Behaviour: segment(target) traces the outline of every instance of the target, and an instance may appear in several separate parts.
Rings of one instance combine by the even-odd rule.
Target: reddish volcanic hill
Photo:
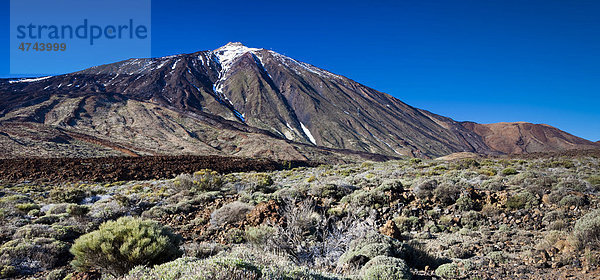
[[[536,124],[521,122],[507,123],[507,122],[488,124],[481,124],[470,122],[464,122],[463,126],[481,136],[486,145],[492,149],[507,154],[515,154],[539,152],[546,152],[561,151],[579,149],[591,149],[600,148],[597,142],[589,141],[575,136],[551,126],[544,124]]]

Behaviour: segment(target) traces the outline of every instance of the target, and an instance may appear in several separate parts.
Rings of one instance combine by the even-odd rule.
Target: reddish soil
[[[257,171],[270,171],[303,166],[317,166],[316,162],[296,161],[288,161],[284,162],[265,159],[259,159],[213,156],[150,156],[146,157],[116,157],[94,158],[37,158],[15,159],[0,159],[0,182],[34,181],[57,182],[66,182],[89,181],[104,182],[128,180],[140,180],[170,178],[182,173],[191,173],[203,169],[210,169],[222,173]]]

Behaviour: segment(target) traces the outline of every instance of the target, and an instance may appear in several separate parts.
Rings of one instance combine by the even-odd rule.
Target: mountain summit
[[[393,97],[346,78],[269,50],[247,47],[237,41],[213,50],[159,58],[133,59],[95,67],[69,74],[43,78],[0,81],[0,142],[9,157],[27,155],[29,149],[45,155],[96,156],[106,153],[147,154],[220,154],[302,159],[330,153],[329,148],[395,156],[401,155],[431,157],[463,152],[490,154],[596,148],[599,144],[579,138],[545,125],[517,125],[517,129],[505,135],[506,126],[463,123],[408,105]],[[88,146],[94,142],[103,143],[99,149]]]

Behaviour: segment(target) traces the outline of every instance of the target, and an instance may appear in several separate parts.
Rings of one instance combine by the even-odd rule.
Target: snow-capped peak
[[[249,48],[245,46],[239,42],[231,42],[211,52],[217,57],[217,59],[221,66],[222,72],[223,74],[227,72],[231,67],[234,62],[241,56],[248,52],[255,53],[261,49],[255,48]]]

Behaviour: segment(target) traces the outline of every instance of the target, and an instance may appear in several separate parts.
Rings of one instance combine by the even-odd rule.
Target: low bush
[[[505,205],[508,209],[515,210],[519,209],[530,208],[538,204],[539,202],[537,198],[532,194],[528,192],[522,192],[524,193],[517,194],[512,196],[508,198]]]
[[[460,188],[454,185],[453,185],[446,183],[442,184],[433,191],[433,193],[437,201],[441,202],[442,204],[447,206],[450,205],[454,204],[456,202],[460,195]]]
[[[416,197],[420,199],[426,199],[430,198],[432,193],[438,186],[438,181],[436,180],[426,180],[419,183],[417,183],[413,189],[413,193],[414,192]]]
[[[215,255],[223,251],[229,247],[226,246],[219,243],[198,243],[192,242],[194,243],[188,243],[183,246],[185,251],[184,255],[187,257],[193,257],[201,259],[207,258]]]
[[[349,188],[344,186],[339,186],[335,184],[317,184],[311,187],[310,194],[317,197],[326,198],[340,199],[345,196],[351,193],[353,191]]]
[[[256,280],[263,279],[289,279],[324,280],[345,279],[336,275],[330,275],[312,271],[303,267],[288,264],[280,257],[273,259],[268,263],[261,262],[261,257],[255,258],[251,255],[244,253],[243,256],[235,256],[235,254],[220,254],[207,259],[201,259],[185,257],[177,260],[152,267],[140,266],[132,270],[124,279],[127,280],[150,279],[175,280],[176,279],[212,279],[219,280],[242,279]],[[262,251],[261,255],[269,255]]]
[[[506,168],[502,170],[502,174],[507,176],[510,175],[514,175],[518,174],[518,171],[516,169],[512,168]]]
[[[411,278],[410,270],[405,261],[401,259],[393,257],[385,256],[376,256],[370,260],[365,264],[361,270],[361,274],[364,279],[396,279],[401,280],[406,279],[406,280]]]
[[[89,212],[90,208],[87,206],[83,205],[69,204],[67,207],[66,212],[70,215],[76,217],[80,217],[84,216]]]
[[[578,249],[589,248],[600,248],[600,209],[596,209],[588,213],[580,218],[576,223],[573,229],[573,237],[575,245]]]
[[[51,200],[57,203],[78,203],[82,201],[86,196],[86,191],[79,188],[56,188],[50,191],[50,196]]]
[[[351,267],[360,268],[368,262],[378,256],[399,257],[404,257],[404,249],[402,243],[395,239],[376,233],[369,233],[364,237],[351,242],[349,248],[338,260],[338,267],[345,268]]]
[[[142,279],[162,279],[166,280],[185,279],[254,279],[258,280],[261,276],[261,272],[259,268],[253,264],[237,258],[218,258],[216,257],[204,260],[186,257],[151,268],[143,266],[138,267],[131,271],[125,279],[133,280]]]
[[[276,190],[273,186],[274,181],[270,175],[265,173],[255,173],[250,176],[250,182],[249,186],[244,190],[247,192],[254,192],[271,193]]]
[[[142,265],[156,265],[179,257],[182,253],[179,248],[181,238],[172,233],[169,229],[153,221],[127,217],[122,217],[117,220],[103,223],[97,230],[82,236],[76,240],[70,251],[75,257],[71,264],[78,270],[85,271],[96,269],[114,276],[123,275],[135,266]]]
[[[573,195],[567,195],[560,200],[558,204],[562,207],[572,207],[570,206],[576,207],[580,207],[586,205],[587,203],[586,199],[584,197]]]
[[[421,222],[419,218],[415,216],[406,217],[404,216],[399,216],[393,219],[398,229],[402,232],[408,232],[413,230],[417,230],[420,228]]]
[[[81,234],[75,228],[71,226],[67,226],[55,225],[51,226],[42,224],[29,224],[31,225],[26,225],[18,229],[13,236],[14,239],[19,239],[32,240],[38,238],[47,238],[54,239],[62,241],[71,241]]]
[[[470,197],[466,196],[462,196],[456,201],[456,205],[460,211],[466,211],[473,210],[475,206],[475,203]]]
[[[212,213],[210,221],[211,225],[215,227],[219,227],[223,226],[227,224],[231,224],[239,222],[245,219],[247,213],[254,208],[250,205],[242,202],[236,201],[229,204],[223,206]]]
[[[383,192],[392,192],[396,193],[404,191],[404,187],[401,182],[400,180],[393,180],[390,179],[383,181],[381,185],[376,189]]]
[[[453,263],[448,263],[440,265],[435,271],[435,274],[440,277],[446,279],[454,279],[459,277],[460,275],[460,271],[458,266],[456,263],[452,262]]]
[[[277,230],[275,228],[265,225],[261,225],[257,227],[250,227],[246,228],[245,233],[245,239],[251,244],[261,248],[265,248],[269,247],[273,237]]]
[[[15,207],[20,210],[26,213],[27,213],[32,210],[39,210],[40,208],[40,206],[34,203],[20,203],[22,204],[17,204]]]
[[[15,239],[5,243],[0,248],[0,265],[5,269],[12,266],[6,273],[10,272],[15,275],[26,275],[35,273],[40,271],[54,268],[63,264],[67,261],[69,257],[68,244],[51,238],[35,238],[33,239]]]
[[[478,172],[479,174],[489,176],[493,176],[497,175],[497,171],[495,169],[487,168],[483,168],[485,169],[480,169]]]
[[[235,228],[230,228],[225,234],[225,241],[229,244],[239,244],[245,242],[245,238],[244,234],[246,234],[241,229]]]
[[[473,270],[475,266],[471,261],[465,260],[457,261],[440,265],[435,271],[436,274],[444,279],[472,279],[468,278],[469,272]],[[476,279],[478,278],[473,278]]]
[[[182,190],[186,190],[192,192],[200,192],[220,190],[223,186],[222,176],[218,173],[214,171],[206,169],[204,169],[194,173],[193,175],[186,174],[182,174],[178,176],[174,179],[173,184],[176,189]]]

